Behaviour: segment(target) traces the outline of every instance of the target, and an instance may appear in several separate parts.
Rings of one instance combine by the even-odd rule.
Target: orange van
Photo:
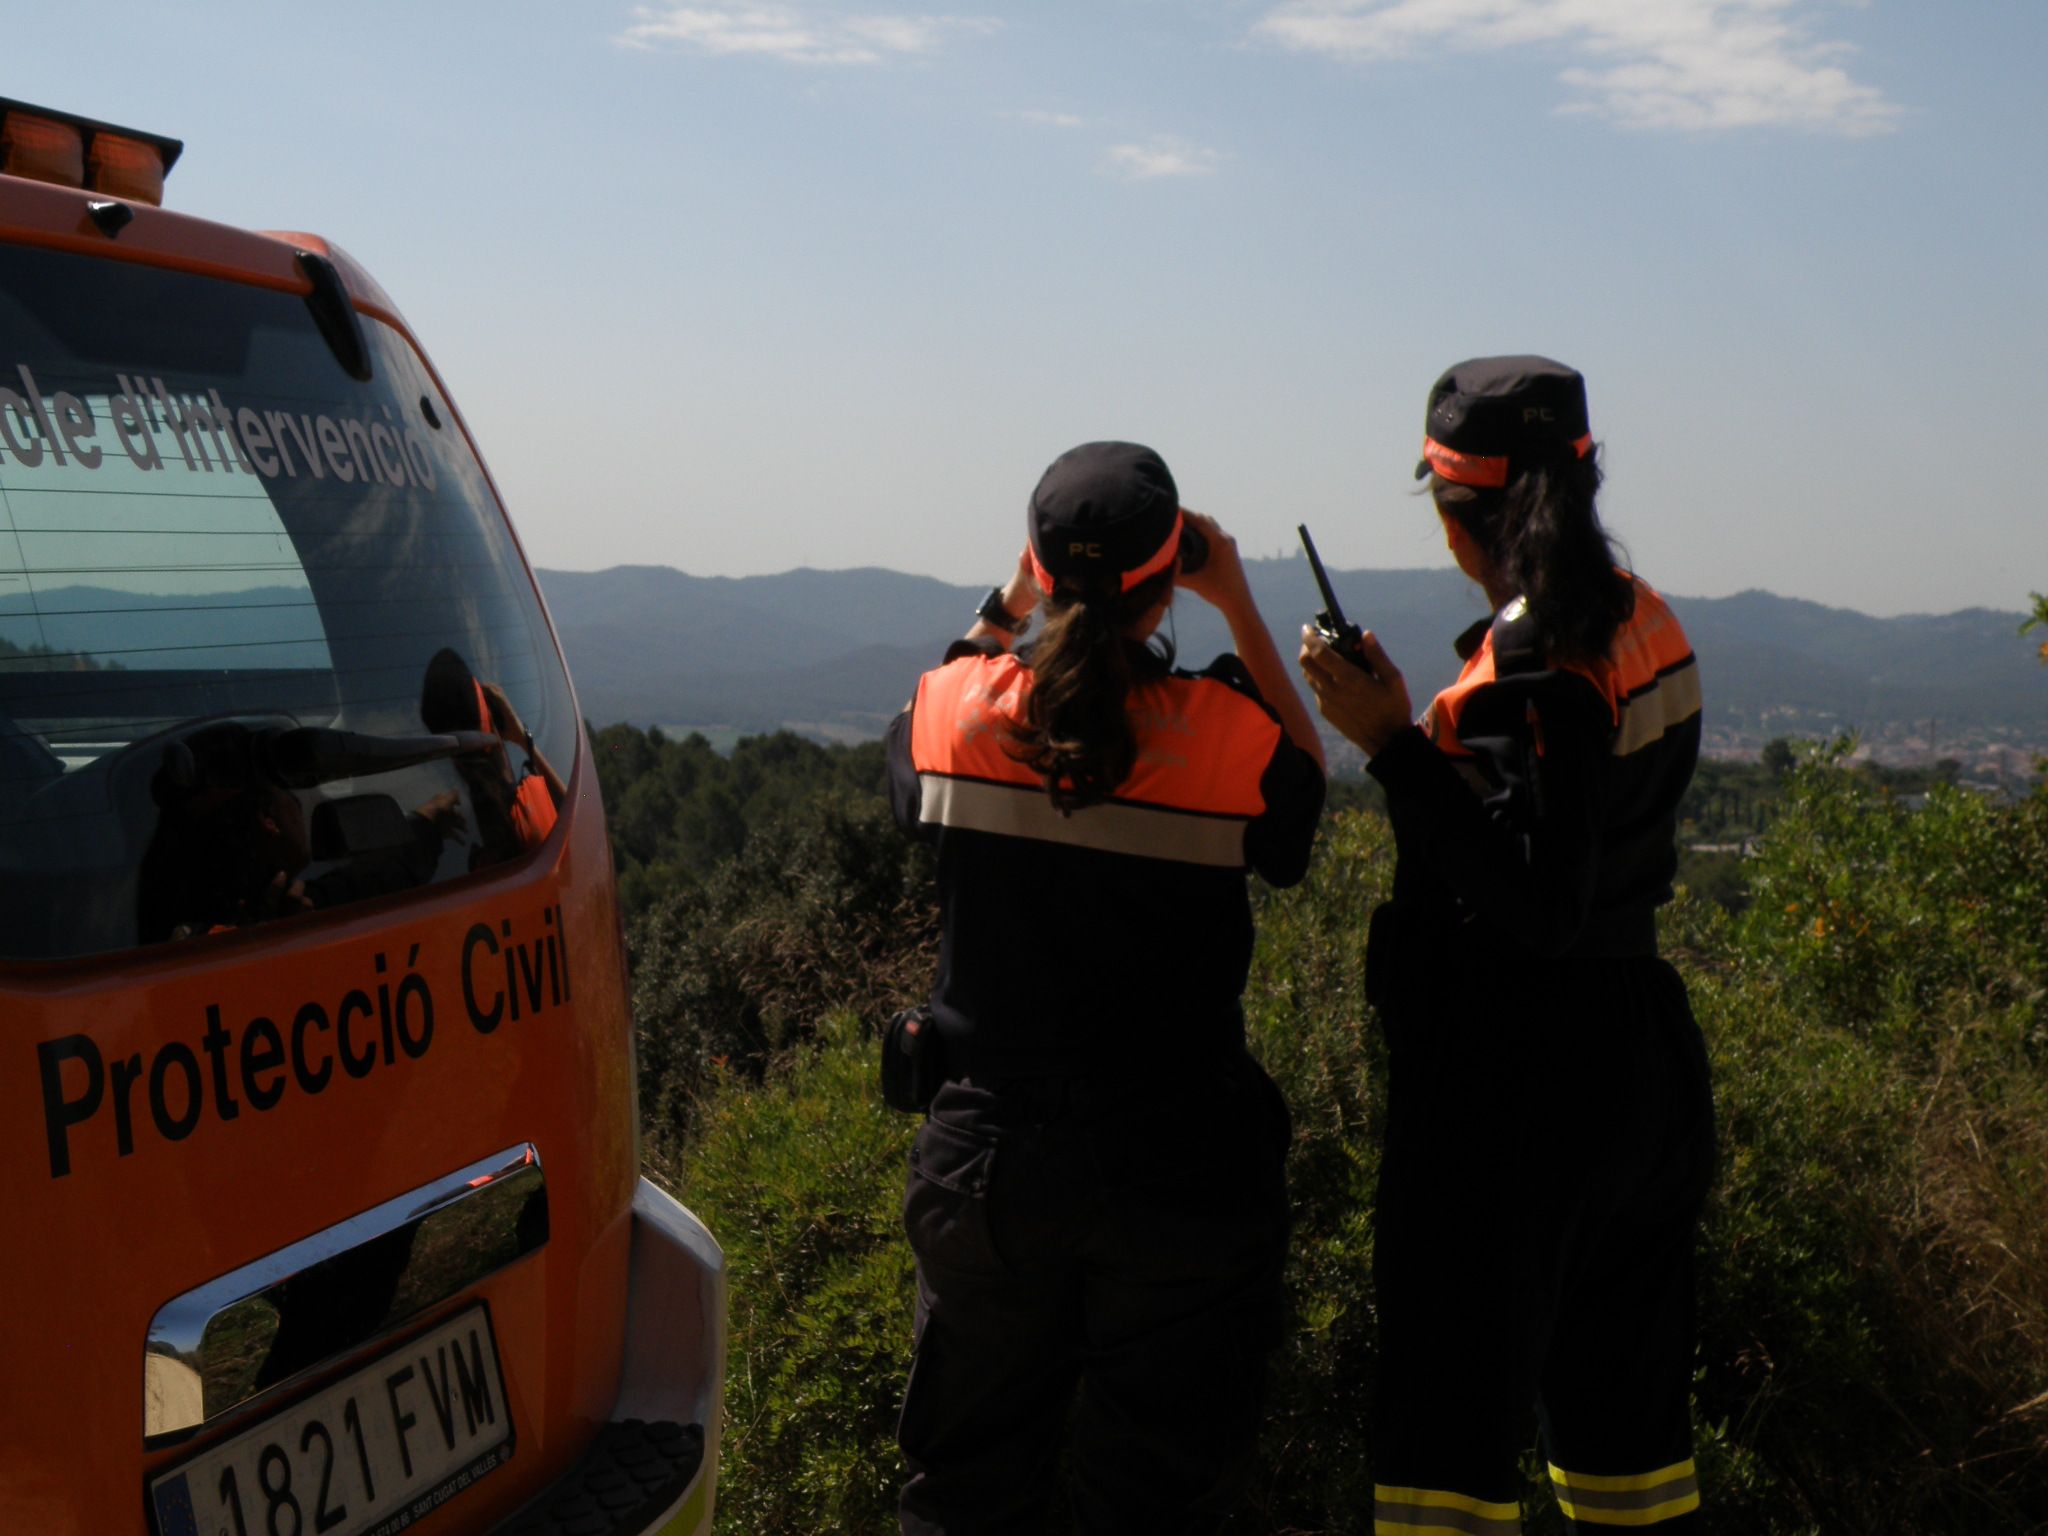
[[[0,99],[0,1176],[0,1532],[47,1536],[378,1536],[491,1531],[601,1536],[710,1530],[725,1339],[722,1255],[703,1226],[639,1175],[629,997],[604,819],[572,689],[537,588],[468,429],[411,329],[379,286],[335,246],[311,236],[227,229],[158,207],[176,141]]]

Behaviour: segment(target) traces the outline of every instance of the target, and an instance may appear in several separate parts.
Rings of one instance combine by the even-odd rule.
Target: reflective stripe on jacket
[[[1592,664],[1565,663],[1559,668],[1587,678],[1604,698],[1616,730],[1612,750],[1618,757],[1641,750],[1700,712],[1702,701],[1696,658],[1677,620],[1659,594],[1635,577],[1635,611],[1611,641],[1608,654]],[[1457,681],[1436,696],[1417,724],[1439,749],[1454,756],[1472,755],[1460,738],[1459,724],[1468,699],[1497,680],[1494,625],[1465,664]]]
[[[963,656],[922,677],[913,705],[911,751],[920,789],[919,820],[929,825],[988,832],[1125,854],[1233,869],[1248,868],[1245,829],[1267,808],[1261,782],[1282,736],[1280,725],[1260,701],[1215,677],[1168,674],[1134,687],[1126,708],[1138,741],[1133,772],[1110,799],[1067,814],[1054,805],[1038,772],[1019,759],[1013,729],[1025,718],[1032,678],[1030,669],[1008,654]]]

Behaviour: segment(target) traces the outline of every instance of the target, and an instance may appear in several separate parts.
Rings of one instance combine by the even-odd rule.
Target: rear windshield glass
[[[235,283],[64,253],[0,245],[0,959],[54,958],[184,941],[413,889],[518,856],[546,839],[578,741],[568,690],[527,574],[479,466],[426,370],[399,334],[365,316],[371,379],[346,372],[304,298]]]

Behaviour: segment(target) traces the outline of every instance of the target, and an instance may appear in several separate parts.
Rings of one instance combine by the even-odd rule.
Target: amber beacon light
[[[132,201],[161,205],[164,180],[181,153],[183,142],[0,97],[0,173],[90,190]]]

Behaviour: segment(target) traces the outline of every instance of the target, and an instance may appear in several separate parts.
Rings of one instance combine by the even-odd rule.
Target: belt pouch
[[[884,1102],[893,1109],[914,1114],[926,1111],[944,1078],[942,1041],[929,1006],[920,1006],[897,1011],[888,1021],[883,1031],[881,1074]]]

